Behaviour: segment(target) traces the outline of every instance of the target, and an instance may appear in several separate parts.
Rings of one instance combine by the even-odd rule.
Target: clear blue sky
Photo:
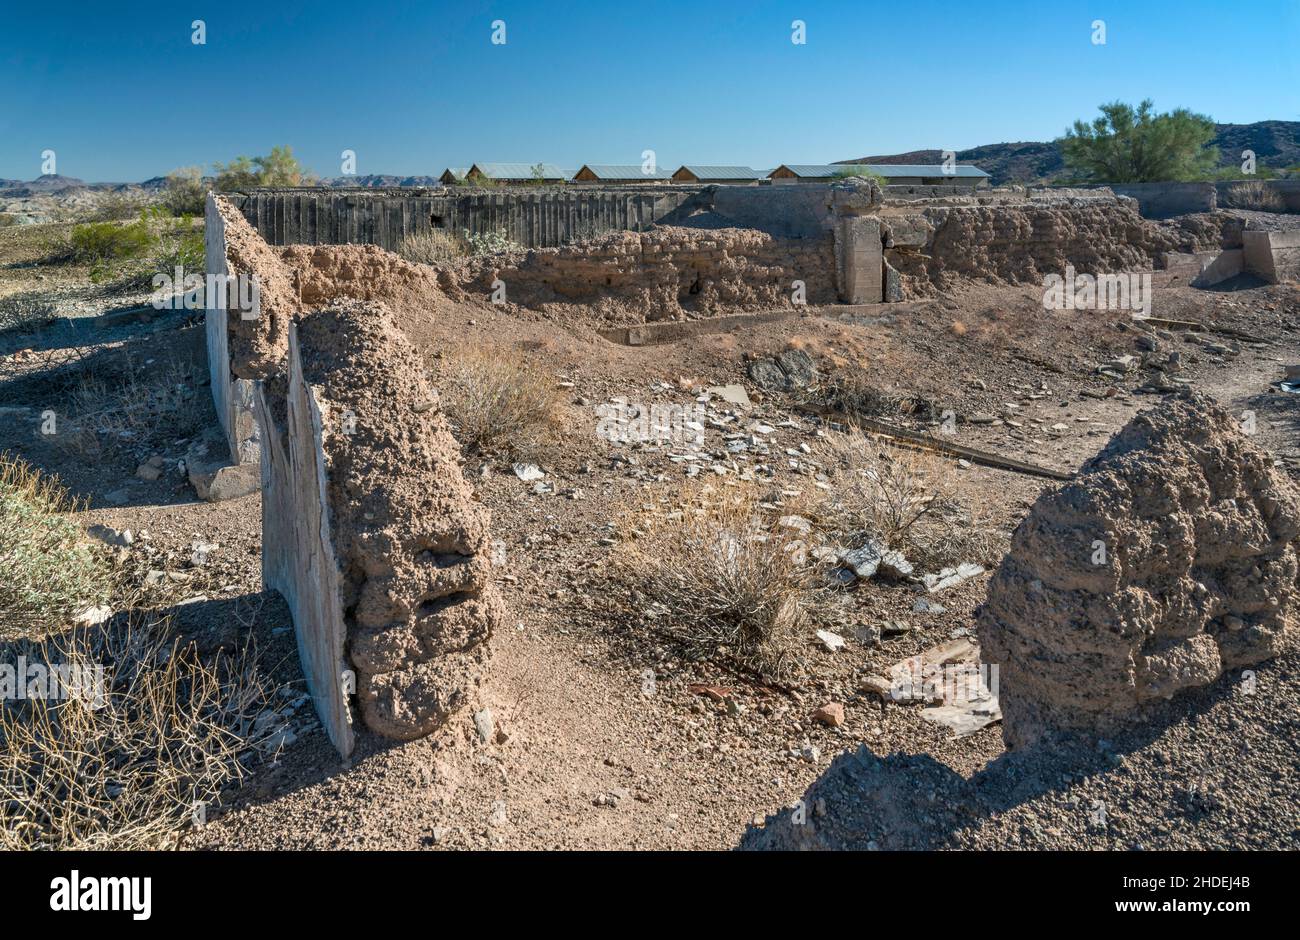
[[[205,0],[127,3],[7,2],[0,17],[0,178],[31,179],[39,174],[42,150],[55,150],[60,174],[96,181],[137,181],[184,166],[267,152],[274,144],[290,144],[306,165],[323,176],[339,175],[341,150],[357,151],[357,173],[438,174],[445,166],[487,161],[640,163],[642,150],[654,148],[660,165],[739,163],[765,169],[783,162],[823,162],[930,147],[955,150],[990,142],[1051,139],[1104,100],[1153,98],[1160,111],[1184,105],[1226,123],[1300,119],[1300,0],[1140,2],[1112,0],[857,2],[694,2],[621,0],[617,3],[357,2],[282,3]],[[191,44],[191,21],[206,20],[207,45]],[[794,19],[806,21],[807,45],[790,42]],[[1105,20],[1107,44],[1093,45],[1091,22]],[[490,43],[495,19],[506,21],[506,45]]]

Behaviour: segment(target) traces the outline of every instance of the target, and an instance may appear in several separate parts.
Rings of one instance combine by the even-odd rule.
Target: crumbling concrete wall
[[[1222,212],[1185,216],[1165,224],[1142,219],[1131,200],[1102,194],[1083,198],[1035,197],[1017,202],[995,202],[985,205],[888,206],[881,214],[886,263],[899,273],[903,298],[926,296],[947,290],[965,278],[1016,283],[1040,283],[1047,273],[1063,273],[1067,265],[1082,273],[1102,274],[1151,270],[1168,251],[1192,253],[1214,249],[1240,249],[1242,221]]]
[[[1000,696],[1006,742],[1013,747],[1032,745],[1058,729],[1102,734],[1140,717],[1143,704],[1216,681],[1223,671],[1259,662],[1276,654],[1296,601],[1300,515],[1295,488],[1242,433],[1234,417],[1205,397],[1170,399],[1132,419],[1081,472],[1077,480],[1042,495],[1015,532],[1010,551],[990,583],[987,600],[976,616],[983,660],[1000,666]]]
[[[790,306],[794,280],[804,281],[808,304],[833,303],[836,296],[833,239],[780,239],[753,229],[699,229],[660,227],[646,233],[614,233],[583,245],[541,250],[496,260],[476,272],[462,288],[486,299],[492,294],[494,280],[505,284],[505,300],[534,308],[557,302],[596,305],[614,304],[642,315],[645,320],[676,319],[744,309],[767,309]]]
[[[263,449],[264,503],[264,577],[286,597],[295,618],[303,662],[324,720],[341,751],[348,747],[346,699],[333,691],[348,684],[340,657],[345,654],[363,720],[373,731],[404,740],[428,734],[470,699],[486,668],[489,638],[503,615],[500,599],[490,580],[489,517],[460,471],[459,454],[418,355],[382,305],[343,301],[291,323],[286,372],[259,384],[258,413],[269,442]]]

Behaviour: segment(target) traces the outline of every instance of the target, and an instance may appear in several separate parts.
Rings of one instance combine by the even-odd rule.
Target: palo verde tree
[[[1059,142],[1066,165],[1084,182],[1119,183],[1196,180],[1210,178],[1218,167],[1218,149],[1210,144],[1216,132],[1212,118],[1182,108],[1166,113],[1155,113],[1152,101],[1144,100],[1136,109],[1122,101],[1100,105],[1101,116],[1088,123],[1078,120]]]
[[[215,163],[216,175],[216,189],[224,191],[235,191],[254,187],[310,185],[313,180],[311,174],[304,170],[289,146],[273,146],[269,155],[253,157],[239,156],[228,163]]]

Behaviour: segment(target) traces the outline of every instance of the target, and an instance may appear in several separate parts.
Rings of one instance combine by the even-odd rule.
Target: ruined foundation
[[[1055,730],[1103,734],[1141,717],[1142,705],[1215,682],[1223,672],[1275,656],[1293,608],[1297,585],[1300,513],[1294,488],[1242,434],[1236,419],[1206,397],[1172,398],[1134,418],[1083,468],[1077,480],[1041,496],[1014,534],[1010,551],[993,578],[977,620],[983,661],[1000,665],[1004,739],[1015,748],[1036,744]]]

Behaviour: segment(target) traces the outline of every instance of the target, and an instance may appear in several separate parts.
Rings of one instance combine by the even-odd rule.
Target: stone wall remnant
[[[417,354],[385,306],[341,300],[291,323],[287,373],[260,384],[258,412],[270,444],[264,448],[264,557],[267,582],[283,593],[293,609],[306,670],[317,673],[312,694],[327,696],[337,654],[345,651],[362,717],[370,729],[404,741],[430,733],[470,699],[487,665],[488,641],[502,614],[501,602],[490,580],[489,517],[461,473],[459,454]]]
[[[1081,471],[1076,480],[1042,495],[1014,533],[1011,549],[991,581],[987,600],[976,615],[983,661],[999,664],[1005,740],[1012,748],[1033,745],[1056,729],[1101,734],[1140,718],[1144,704],[1215,682],[1223,672],[1275,656],[1296,604],[1300,509],[1295,488],[1242,432],[1236,419],[1206,396],[1170,397],[1133,418]]]

